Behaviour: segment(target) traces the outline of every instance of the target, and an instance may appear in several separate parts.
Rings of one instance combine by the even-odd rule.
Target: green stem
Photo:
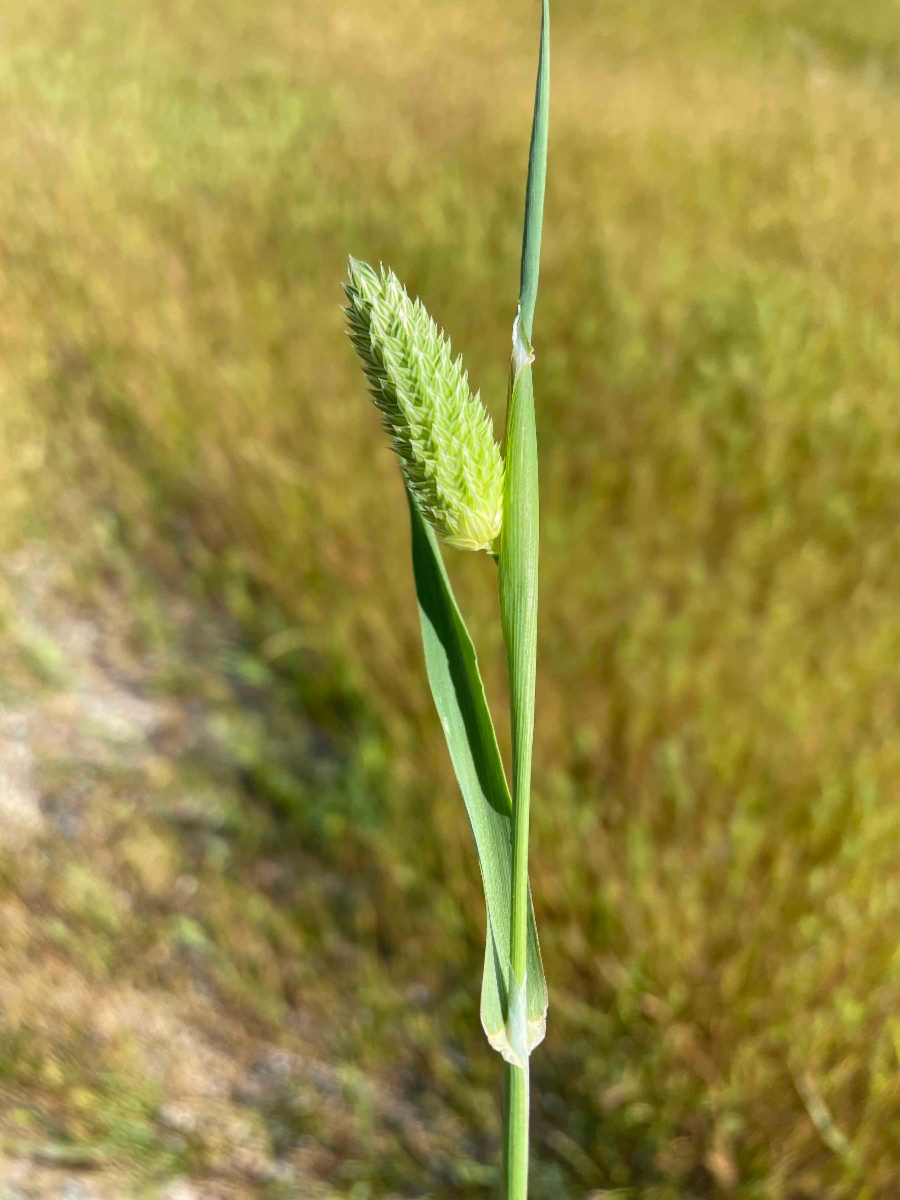
[[[528,916],[529,908],[528,869],[529,820],[536,671],[539,494],[534,404],[530,364],[520,370],[513,384],[507,423],[504,522],[500,568],[500,602],[509,678],[513,769],[513,852],[511,934],[510,949],[512,976],[509,982],[511,1008],[516,987],[524,989],[526,982]]]
[[[503,538],[500,562],[500,605],[509,672],[513,768],[513,841],[512,892],[507,1027],[512,1048],[520,1055],[524,1066],[508,1066],[504,1123],[506,1200],[526,1200],[528,1165],[528,1058],[525,1046],[527,991],[527,945],[529,902],[528,871],[528,840],[536,662],[538,502],[537,485],[537,454],[530,366],[526,366],[513,384],[507,430],[507,465]]]
[[[525,1200],[527,1193],[529,1146],[529,1070],[505,1064],[504,1097],[503,1148],[504,1158],[505,1200]]]

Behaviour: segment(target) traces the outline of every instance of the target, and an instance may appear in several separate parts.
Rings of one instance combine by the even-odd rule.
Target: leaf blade
[[[531,902],[528,884],[528,843],[536,680],[539,534],[539,499],[538,458],[531,364],[534,358],[531,339],[538,284],[547,162],[550,50],[549,0],[543,0],[540,47],[526,193],[518,312],[513,327],[509,396],[505,434],[505,471],[503,517],[500,546],[500,612],[507,657],[512,741],[513,863],[511,927],[511,975],[517,988],[527,984],[528,935],[526,931]]]
[[[435,534],[420,513],[414,500],[408,495],[412,534],[412,556],[426,665],[430,686],[476,843],[487,907],[487,931],[480,1015],[489,1042],[502,1053],[507,1049],[505,1031],[509,990],[512,858],[512,808],[508,786],[477,662],[475,649],[453,594]],[[529,902],[528,935],[528,1037],[531,1046],[538,1044],[544,1034],[547,993],[534,919]]]
[[[533,321],[538,285],[547,166],[547,153],[549,129],[550,49],[550,29],[549,0],[543,0],[540,49],[529,157],[521,262],[519,308],[520,318],[526,341],[530,342],[533,330]]]

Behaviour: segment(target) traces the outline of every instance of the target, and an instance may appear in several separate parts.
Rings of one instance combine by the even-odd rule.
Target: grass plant
[[[399,460],[409,499],[415,576],[429,681],[476,839],[488,916],[481,1014],[488,1041],[506,1060],[503,1113],[504,1193],[508,1200],[526,1200],[528,1189],[530,1085],[530,1055],[546,1031],[547,992],[535,929],[528,875],[529,820],[536,681],[539,529],[538,462],[532,374],[532,331],[538,284],[548,142],[550,48],[549,3],[543,0],[539,59],[526,192],[518,309],[512,325],[512,346],[503,461],[478,396],[471,397],[460,360],[450,360],[449,345],[418,301],[413,305],[391,271],[377,272],[351,258],[346,311],[350,333]],[[508,786],[471,639],[445,571],[435,531],[449,547],[494,551],[499,570],[499,604],[508,671],[512,757],[512,790]]]

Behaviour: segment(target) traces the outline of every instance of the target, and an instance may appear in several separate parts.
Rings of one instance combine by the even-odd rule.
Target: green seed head
[[[473,397],[460,358],[452,359],[450,341],[442,334],[418,300],[412,301],[394,274],[382,268],[380,274],[367,265],[350,258],[349,281],[344,286],[350,337],[361,359],[374,401],[380,410],[407,485],[424,515],[447,544],[462,549],[489,550],[501,530],[504,469],[490,419],[477,394]]]

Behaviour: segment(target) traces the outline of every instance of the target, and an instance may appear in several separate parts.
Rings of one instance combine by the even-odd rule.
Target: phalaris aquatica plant
[[[526,1200],[528,1181],[529,1059],[546,1028],[547,996],[528,884],[528,837],[535,699],[538,565],[538,464],[532,372],[532,332],[538,280],[546,171],[549,99],[549,0],[542,0],[541,40],[528,172],[518,308],[513,322],[510,376],[503,457],[478,394],[473,395],[461,362],[418,300],[413,301],[391,270],[373,268],[352,258],[346,285],[348,330],[400,464],[409,502],[414,571],[428,678],[474,835],[485,890],[487,930],[480,1016],[489,1042],[504,1057],[503,1175],[507,1200]],[[438,539],[451,548],[490,551],[497,560],[500,612],[508,669],[512,754],[511,788],[499,751],[473,645],[446,573]]]

